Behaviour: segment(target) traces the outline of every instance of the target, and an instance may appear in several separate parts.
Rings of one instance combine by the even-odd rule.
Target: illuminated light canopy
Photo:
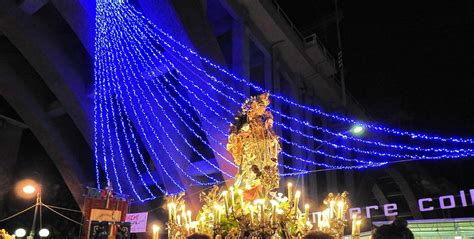
[[[185,190],[188,184],[206,186],[221,183],[222,178],[211,171],[229,178],[234,176],[228,171],[236,167],[226,152],[224,139],[228,136],[227,127],[234,119],[232,107],[239,107],[248,96],[243,89],[250,88],[260,92],[266,92],[263,88],[237,76],[194,51],[155,25],[126,1],[102,0],[96,3],[96,26],[94,68],[94,151],[97,187],[105,181],[110,182],[113,189],[133,196],[140,201],[154,200],[160,193],[177,193]],[[454,137],[440,137],[387,128],[372,124],[358,124],[356,120],[323,111],[314,107],[303,105],[280,95],[270,93],[270,98],[287,107],[293,107],[310,114],[312,118],[323,118],[330,122],[336,121],[351,129],[349,135],[334,127],[319,125],[310,120],[292,116],[275,106],[269,110],[277,117],[273,126],[289,134],[283,134],[281,138],[283,149],[280,154],[283,159],[278,164],[282,176],[291,176],[305,174],[317,169],[345,169],[349,170],[379,167],[396,160],[432,160],[462,158],[474,155],[474,139]],[[371,134],[364,137],[358,137],[370,128]],[[216,69],[219,73],[207,70],[203,65]],[[325,158],[333,159],[329,164]]]

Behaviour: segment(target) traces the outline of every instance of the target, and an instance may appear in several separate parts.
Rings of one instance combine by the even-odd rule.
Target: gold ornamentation
[[[253,200],[270,192],[278,189],[279,177],[277,162],[278,155],[281,150],[278,138],[273,129],[273,115],[266,109],[270,102],[268,93],[253,97],[246,101],[241,110],[235,117],[235,123],[230,126],[230,133],[228,141],[227,148],[231,153],[235,162],[239,167],[239,171],[236,177],[236,185],[244,188],[244,192],[246,199]]]
[[[309,222],[309,206],[305,206],[304,213],[299,208],[301,195],[300,191],[293,192],[293,185],[289,183],[287,196],[277,192],[280,178],[278,170],[278,155],[281,150],[278,137],[273,130],[273,115],[266,109],[270,102],[268,92],[248,99],[235,118],[235,123],[230,125],[230,129],[227,147],[239,169],[233,185],[226,189],[215,186],[207,192],[200,193],[199,199],[203,204],[194,222],[191,217],[191,211],[187,217],[183,198],[184,194],[167,196],[166,203],[169,212],[168,233],[168,238],[182,239],[195,232],[205,233],[217,238],[299,238],[312,229],[313,224]],[[334,235],[345,225],[344,216],[348,208],[347,193],[343,192],[335,197],[331,193],[325,203],[331,206],[334,200],[344,204],[337,213],[342,223],[330,219],[337,227],[326,230]]]

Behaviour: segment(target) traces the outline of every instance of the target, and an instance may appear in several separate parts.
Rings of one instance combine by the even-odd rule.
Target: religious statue
[[[239,167],[239,171],[236,177],[236,186],[245,188],[244,194],[246,198],[250,200],[255,199],[270,192],[277,190],[279,186],[279,174],[277,165],[278,161],[278,155],[281,150],[278,137],[272,128],[273,126],[273,114],[266,108],[270,104],[269,93],[265,93],[260,95],[251,97],[242,107],[240,112],[235,116],[235,123],[230,125],[230,132],[228,140],[227,148],[231,153],[235,162]]]

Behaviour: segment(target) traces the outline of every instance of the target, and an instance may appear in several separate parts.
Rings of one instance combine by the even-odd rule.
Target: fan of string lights
[[[261,93],[268,92],[259,86],[230,72],[225,68],[202,56],[153,23],[126,1],[98,0],[96,6],[96,25],[94,71],[94,151],[96,162],[96,177],[98,187],[103,180],[109,181],[116,192],[130,194],[140,201],[154,200],[158,194],[181,192],[187,190],[183,182],[199,186],[208,186],[220,183],[225,179],[232,179],[238,167],[227,151],[226,146],[228,135],[227,128],[233,121],[233,114],[248,97],[247,88]],[[282,145],[281,159],[276,163],[282,177],[306,174],[321,169],[343,169],[352,170],[376,167],[407,160],[435,160],[471,157],[474,153],[474,138],[442,137],[400,130],[363,122],[343,116],[326,112],[316,107],[305,105],[278,94],[269,92],[269,96],[280,105],[304,112],[305,118],[292,115],[278,107],[268,109],[275,117],[274,128],[281,133],[280,141]],[[352,135],[350,130],[355,124],[367,132],[362,136]],[[340,125],[338,129],[320,124],[321,120]],[[208,171],[218,172],[220,176]],[[149,161],[153,162],[152,169]],[[158,178],[157,171],[161,172]]]

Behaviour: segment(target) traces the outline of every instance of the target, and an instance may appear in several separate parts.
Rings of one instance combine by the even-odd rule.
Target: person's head
[[[303,236],[303,239],[332,239],[334,238],[330,235],[329,234],[317,231],[311,231],[307,233]]]
[[[391,225],[382,225],[375,230],[372,236],[372,239],[386,239],[397,238],[394,234],[393,236],[394,232],[393,229]]]
[[[402,228],[407,228],[408,224],[408,223],[405,219],[401,218],[396,218],[392,223],[393,226],[397,228],[404,229]]]
[[[408,225],[407,221],[403,219],[398,218],[394,220],[392,224],[388,225],[383,225],[376,229],[372,236],[373,239],[413,239],[414,237],[413,233],[411,231],[407,226]]]
[[[210,239],[210,236],[206,234],[202,233],[194,233],[190,235],[186,238],[189,239]]]

